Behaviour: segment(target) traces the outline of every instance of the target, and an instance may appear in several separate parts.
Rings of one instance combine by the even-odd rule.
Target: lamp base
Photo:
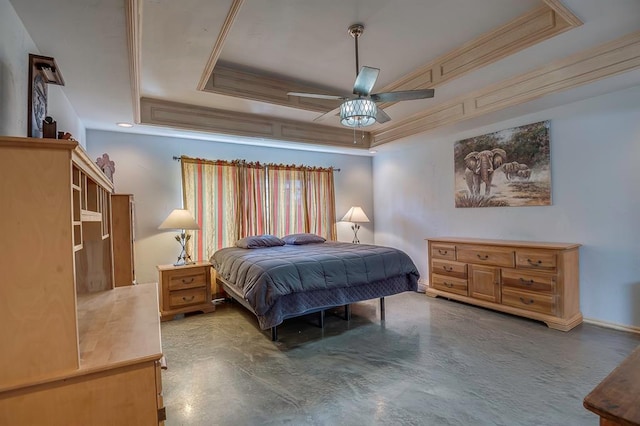
[[[354,232],[354,238],[352,242],[354,244],[360,244],[360,241],[357,236],[357,233],[361,226],[356,223],[354,223],[351,227],[351,228]]]
[[[184,231],[176,236],[176,240],[180,243],[181,247],[181,251],[178,257],[178,260],[172,265],[177,266],[181,266],[194,264],[197,262],[194,262],[186,251],[186,243],[191,237]]]

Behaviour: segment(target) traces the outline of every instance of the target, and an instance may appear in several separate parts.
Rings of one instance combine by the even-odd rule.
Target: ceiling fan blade
[[[333,116],[339,114],[340,110],[340,107],[338,107],[323,114],[312,120],[315,122],[322,121],[326,118],[330,116]]]
[[[320,99],[337,100],[345,100],[350,98],[348,97],[336,95],[318,94],[311,93],[293,92],[292,92],[288,92],[287,95],[290,96],[294,96],[312,98]]]
[[[363,66],[357,76],[356,80],[354,84],[353,92],[354,94],[366,96],[369,95],[374,86],[380,71],[380,69]]]
[[[408,100],[431,98],[434,96],[434,89],[423,89],[419,90],[415,90],[403,91],[380,93],[371,95],[371,99],[376,102],[392,102]]]
[[[378,107],[377,110],[376,118],[376,122],[380,124],[390,121],[391,119],[389,116],[383,109]]]

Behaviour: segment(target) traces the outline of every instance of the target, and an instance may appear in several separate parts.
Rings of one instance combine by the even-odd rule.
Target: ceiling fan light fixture
[[[373,124],[376,122],[377,108],[376,103],[368,99],[360,98],[349,100],[342,103],[340,107],[340,114],[341,124],[348,127],[365,127]]]

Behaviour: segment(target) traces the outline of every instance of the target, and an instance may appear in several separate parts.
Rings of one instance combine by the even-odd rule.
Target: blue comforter
[[[419,274],[417,269],[407,254],[394,248],[370,245],[332,242],[318,244],[290,245],[256,249],[224,248],[215,252],[211,259],[214,268],[221,278],[238,289],[253,308],[257,315],[265,315],[278,298],[291,294],[316,290],[347,289],[351,287],[359,287],[368,283],[376,283],[396,277],[406,277],[406,290],[416,290]]]

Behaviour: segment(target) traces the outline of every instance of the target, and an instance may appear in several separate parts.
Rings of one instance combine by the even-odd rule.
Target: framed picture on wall
[[[64,82],[55,62],[54,58],[31,54],[29,54],[29,73],[28,102],[27,137],[43,137],[43,122],[47,114],[47,100],[48,96],[47,87],[48,84],[64,85]]]
[[[457,141],[454,148],[455,207],[499,207],[522,206],[544,206],[551,205],[551,182],[549,128],[549,120],[507,129],[492,133]]]

